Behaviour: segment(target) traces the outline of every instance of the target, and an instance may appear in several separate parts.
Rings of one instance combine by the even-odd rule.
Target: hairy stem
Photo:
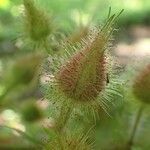
[[[57,120],[57,131],[62,132],[62,131],[67,123],[69,119],[73,109],[73,104],[67,103],[63,103],[62,108],[61,106],[60,114]]]
[[[141,105],[138,110],[136,115],[134,123],[133,128],[131,132],[131,134],[129,140],[127,144],[127,150],[131,150],[134,143],[134,141],[138,127],[139,123],[140,123],[140,119],[141,119],[144,108],[144,107],[145,106]]]
[[[57,118],[56,125],[56,130],[55,128],[58,138],[58,142],[61,149],[61,150],[65,150],[64,146],[63,145],[63,139],[62,139],[64,135],[62,134],[65,134],[64,129],[67,123],[68,122],[72,112],[74,106],[73,103],[68,103],[68,101],[63,103],[61,108],[59,117]]]

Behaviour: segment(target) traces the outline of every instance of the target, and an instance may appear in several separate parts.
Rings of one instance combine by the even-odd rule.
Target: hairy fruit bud
[[[104,48],[106,45],[105,37],[102,35],[97,34],[94,39],[79,52],[76,54],[63,66],[62,67],[57,75],[57,79],[59,83],[59,87],[68,97],[73,99],[77,101],[87,101],[95,99],[104,88],[105,87],[106,79],[106,60],[104,52]]]
[[[82,49],[72,56],[71,57],[68,62],[61,67],[59,71],[56,75],[56,80],[58,83],[58,87],[60,91],[62,91],[63,94],[69,98],[67,99],[73,99],[74,101],[87,102],[95,100],[98,98],[99,94],[101,94],[104,90],[106,86],[106,82],[108,82],[108,77],[107,79],[108,72],[106,64],[107,62],[106,60],[107,52],[109,44],[110,38],[114,30],[114,26],[113,28],[114,23],[118,17],[123,11],[121,9],[120,13],[111,15],[111,9],[110,7],[108,17],[105,23],[102,27],[103,28],[96,28],[96,32],[91,33],[93,35],[86,38],[87,40],[83,44]],[[82,44],[82,39],[81,42]]]
[[[150,65],[149,65],[137,76],[133,85],[133,92],[136,98],[137,98],[143,102],[146,103],[150,103]]]
[[[11,80],[13,83],[11,84],[29,84],[34,78],[37,74],[42,60],[42,56],[39,54],[36,54],[32,55],[28,55],[18,59],[13,65],[10,75]]]
[[[48,15],[40,9],[36,7],[33,0],[24,0],[25,11],[26,19],[26,29],[29,34],[30,38],[34,41],[39,41],[44,40],[50,35],[51,31],[51,25],[49,19],[50,19]]]

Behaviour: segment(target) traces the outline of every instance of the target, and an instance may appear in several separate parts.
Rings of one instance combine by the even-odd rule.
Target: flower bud
[[[81,51],[76,54],[63,66],[61,68],[56,77],[58,81],[59,87],[68,97],[73,99],[77,101],[87,101],[95,99],[104,88],[105,87],[106,79],[106,60],[104,52],[104,48],[106,45],[105,37],[102,35],[97,34],[94,39],[95,40],[90,41]]]
[[[56,79],[58,83],[58,88],[70,99],[72,99],[76,101],[86,102],[95,100],[104,89],[107,81],[107,76],[108,72],[106,64],[107,63],[106,58],[106,51],[108,48],[110,38],[114,30],[114,28],[112,27],[114,23],[118,17],[123,11],[122,9],[119,14],[110,16],[110,12],[111,10],[110,8],[108,18],[105,23],[103,27],[99,29],[99,28],[94,32],[92,34],[87,40],[82,47],[82,49],[72,56],[71,56],[70,60],[63,65],[62,66],[59,71],[56,75]]]
[[[11,70],[9,78],[12,80],[10,81],[14,86],[14,84],[18,85],[19,84],[23,84],[25,85],[30,83],[38,73],[39,68],[42,60],[42,56],[38,54],[32,54],[34,55],[29,55],[22,57],[17,60],[16,61],[13,65]]]
[[[50,35],[51,31],[51,25],[49,19],[50,19],[48,15],[43,11],[35,6],[34,1],[32,0],[24,0],[26,22],[26,29],[29,34],[30,39],[34,41],[39,41],[44,40]]]
[[[145,103],[149,103],[150,105],[150,63],[136,78],[133,85],[133,94],[134,94],[136,98]]]

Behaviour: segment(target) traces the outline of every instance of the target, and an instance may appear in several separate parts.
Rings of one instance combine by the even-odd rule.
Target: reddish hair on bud
[[[92,36],[89,37],[82,48],[82,49],[72,56],[71,57],[67,63],[63,65],[62,66],[59,71],[56,75],[56,81],[57,79],[59,89],[70,99],[70,98],[76,101],[81,101],[83,102],[95,100],[104,89],[107,81],[107,77],[106,56],[106,52],[105,52],[108,48],[110,38],[114,30],[112,26],[118,17],[123,11],[122,9],[119,14],[110,16],[111,10],[110,8],[108,18],[106,22],[102,28],[98,29],[97,27],[96,32],[92,32]]]
[[[87,101],[95,99],[104,88],[105,87],[106,79],[106,60],[103,48],[104,48],[105,44],[105,42],[102,36],[97,35],[93,41],[89,42],[89,45],[85,46],[81,51],[76,54],[63,66],[61,68],[57,75],[57,79],[59,83],[59,87],[68,97],[73,99],[77,101]]]

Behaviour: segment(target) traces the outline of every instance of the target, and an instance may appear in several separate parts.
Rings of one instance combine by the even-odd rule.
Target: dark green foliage
[[[23,120],[27,121],[28,122],[32,122],[40,120],[44,115],[43,115],[42,111],[39,107],[39,106],[36,105],[34,101],[30,101],[25,103],[24,104],[24,105],[21,111],[22,116]]]

